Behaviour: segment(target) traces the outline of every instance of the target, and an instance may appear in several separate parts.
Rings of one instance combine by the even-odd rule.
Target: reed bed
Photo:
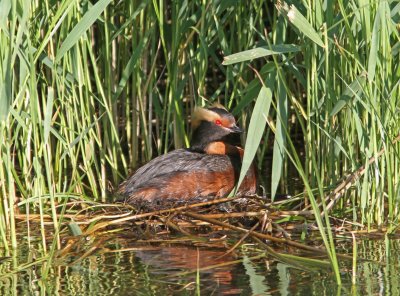
[[[58,234],[71,201],[113,202],[112,190],[139,164],[171,149],[188,146],[190,141],[190,115],[195,105],[203,106],[217,101],[233,111],[243,128],[248,129],[242,176],[252,160],[256,161],[269,199],[274,200],[276,193],[302,192],[302,206],[310,206],[339,281],[333,234],[330,229],[332,217],[346,217],[369,228],[386,226],[390,234],[396,232],[399,219],[400,165],[398,136],[400,132],[399,91],[399,34],[400,4],[395,1],[303,1],[291,4],[285,2],[185,1],[69,1],[35,1],[17,0],[1,3],[0,34],[0,242],[5,249],[18,247],[15,222],[22,212],[29,230],[31,217],[38,215],[44,252],[51,254],[61,247]],[[56,236],[52,237],[45,226],[49,213]],[[328,192],[350,179],[336,197]],[[293,169],[303,185],[293,189]]]

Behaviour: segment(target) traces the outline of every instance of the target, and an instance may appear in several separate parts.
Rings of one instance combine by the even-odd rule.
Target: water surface
[[[0,295],[186,295],[350,295],[400,295],[400,275],[398,267],[398,258],[400,258],[400,240],[374,240],[358,239],[357,285],[351,285],[351,261],[341,260],[342,279],[343,283],[342,287],[337,287],[333,274],[330,270],[321,270],[313,271],[281,262],[266,254],[256,245],[248,243],[227,254],[227,242],[221,241],[211,247],[206,245],[181,242],[157,244],[138,243],[136,238],[108,235],[106,240],[88,241],[84,238],[75,242],[74,247],[71,251],[60,256],[52,263],[46,280],[42,280],[42,276],[45,272],[45,265],[40,260],[42,252],[38,243],[33,242],[28,249],[25,236],[21,233],[20,248],[1,264]],[[271,245],[278,252],[311,257],[315,255],[284,247]],[[339,239],[338,244],[338,252],[343,253],[352,251],[351,239]],[[24,268],[25,263],[33,263],[31,267]]]

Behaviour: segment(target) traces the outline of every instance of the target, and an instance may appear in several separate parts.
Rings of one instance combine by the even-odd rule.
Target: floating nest
[[[229,198],[217,199],[188,204],[176,203],[171,203],[168,208],[156,209],[151,211],[142,205],[138,208],[123,204],[91,204],[80,202],[68,204],[67,214],[61,215],[64,222],[60,234],[62,245],[58,254],[60,258],[72,253],[76,256],[80,252],[83,258],[100,249],[109,251],[115,248],[116,238],[122,247],[131,248],[143,247],[152,244],[184,244],[188,246],[198,246],[225,248],[228,253],[250,239],[272,252],[271,246],[278,244],[320,254],[326,254],[321,241],[313,245],[301,243],[296,240],[317,229],[314,224],[312,211],[284,211],[279,209],[280,204],[289,202],[285,200],[269,204],[266,199],[254,196],[244,198]],[[291,199],[290,204],[294,209],[299,203],[299,199]],[[45,224],[49,226],[53,224],[50,216],[45,216]],[[30,215],[30,219],[39,222],[39,215]]]

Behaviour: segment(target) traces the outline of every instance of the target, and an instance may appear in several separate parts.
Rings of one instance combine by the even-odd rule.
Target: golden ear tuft
[[[211,122],[217,120],[215,119],[220,119],[220,118],[219,114],[207,109],[199,107],[195,107],[195,109],[193,113],[191,122],[192,124],[192,129],[195,130],[200,124],[202,120]],[[218,108],[220,107],[215,107]]]

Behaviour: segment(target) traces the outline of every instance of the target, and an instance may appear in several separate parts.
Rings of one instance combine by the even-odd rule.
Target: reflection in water
[[[41,278],[47,268],[41,261],[41,250],[29,249],[23,246],[0,263],[0,295],[164,295],[195,295],[199,293],[203,295],[347,295],[353,293],[357,295],[400,295],[400,276],[398,270],[398,259],[400,255],[400,244],[399,240],[377,241],[360,241],[358,245],[358,255],[357,285],[352,289],[351,282],[351,262],[341,262],[343,286],[338,290],[332,273],[324,271],[311,273],[276,261],[267,256],[260,258],[260,252],[249,246],[244,249],[238,249],[234,253],[224,256],[226,250],[222,248],[198,248],[174,245],[162,246],[141,245],[125,250],[117,242],[113,250],[108,249],[100,250],[82,260],[74,261],[82,255],[74,254],[67,258],[55,260],[45,281]],[[338,250],[351,250],[351,243],[345,243],[338,246]],[[19,272],[8,273],[12,270],[17,270],[29,262],[34,265]],[[361,258],[367,258],[375,261],[361,261]],[[196,278],[199,269],[199,282]]]
[[[193,288],[195,288],[197,271],[199,269],[201,283],[200,287],[202,291],[218,291],[228,295],[234,295],[242,293],[250,293],[251,291],[248,287],[248,281],[243,271],[243,267],[239,264],[225,264],[237,260],[229,255],[224,256],[226,252],[225,250],[214,250],[176,246],[165,247],[158,250],[144,251],[137,251],[136,256],[141,259],[142,263],[149,266],[152,274],[156,274],[166,279],[174,281],[184,279],[181,283],[186,284],[192,283]]]

